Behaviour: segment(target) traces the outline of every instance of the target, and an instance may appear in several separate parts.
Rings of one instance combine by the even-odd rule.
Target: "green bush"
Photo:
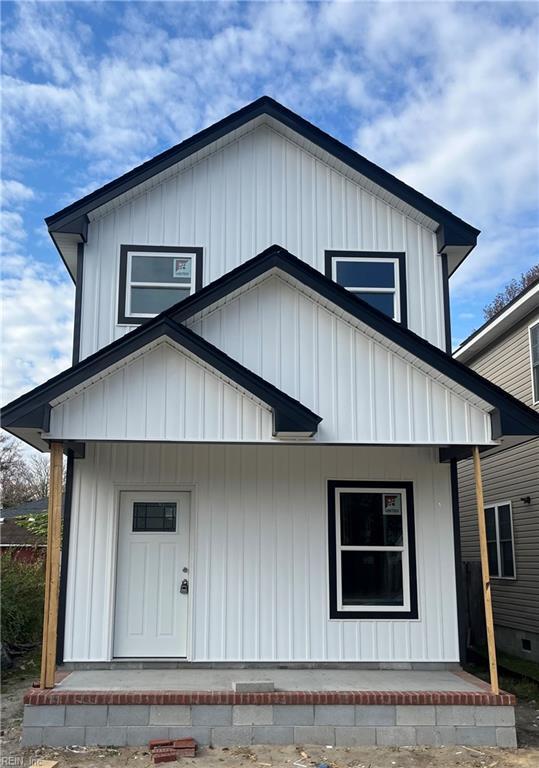
[[[1,600],[1,639],[3,650],[10,656],[29,650],[40,643],[42,633],[44,590],[44,562],[41,558],[35,562],[26,562],[18,560],[9,553],[2,556],[0,560],[1,574],[0,596]]]

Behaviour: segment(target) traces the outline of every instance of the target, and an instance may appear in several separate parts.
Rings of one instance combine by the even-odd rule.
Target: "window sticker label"
[[[184,258],[173,258],[173,278],[191,278],[191,264],[192,260],[190,257]]]
[[[401,494],[383,494],[383,515],[401,515]]]

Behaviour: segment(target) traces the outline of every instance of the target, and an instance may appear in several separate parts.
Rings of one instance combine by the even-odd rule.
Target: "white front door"
[[[120,503],[114,643],[114,658],[134,657],[169,658],[187,657],[187,640],[189,567],[189,508],[190,494],[186,492],[121,492]]]

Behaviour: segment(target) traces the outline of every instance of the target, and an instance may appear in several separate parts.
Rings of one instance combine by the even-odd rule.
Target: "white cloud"
[[[269,93],[345,140],[351,136],[360,152],[387,168],[483,230],[477,250],[451,281],[459,314],[475,309],[511,277],[529,266],[539,238],[534,210],[537,205],[537,8],[532,4],[400,3],[181,3],[69,4],[14,3],[3,34],[5,167],[16,176],[37,159],[47,162],[47,150],[52,146],[55,168],[66,167],[66,185],[55,199],[60,207],[265,92]],[[20,271],[6,287],[15,325],[10,349],[20,355],[9,390],[21,389],[14,378],[29,385],[57,369],[57,361],[68,359],[70,286],[39,271],[37,253],[28,254],[23,212],[36,193],[21,181],[9,181],[4,187],[7,216],[5,230],[8,264]],[[52,318],[62,330],[36,347],[24,326],[42,328],[41,313]],[[18,312],[28,292],[39,295],[39,312]],[[20,273],[22,259],[28,259],[29,272]],[[25,361],[37,359],[30,372]]]
[[[51,270],[30,257],[9,259],[4,264],[1,297],[2,313],[2,402],[8,402],[69,366],[71,361],[73,304],[73,287],[58,270]]]

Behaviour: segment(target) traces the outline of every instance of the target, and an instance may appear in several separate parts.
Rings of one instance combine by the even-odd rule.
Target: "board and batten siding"
[[[85,459],[75,461],[66,615],[65,661],[107,661],[112,654],[118,503],[120,490],[191,490],[191,540],[189,658],[194,661],[458,661],[458,649],[449,467],[438,462],[436,448],[297,446],[248,446],[133,444],[88,444]],[[329,620],[326,480],[331,479],[413,481],[414,488],[419,620]]]
[[[411,362],[352,325],[334,312],[281,278],[272,276],[244,293],[225,302],[209,313],[188,323],[189,327],[242,364],[322,416],[318,432],[319,441],[401,443],[488,443],[491,439],[490,417],[487,412],[421,370]]]
[[[53,406],[50,419],[50,429],[46,439],[131,440],[212,441],[269,441],[272,437],[272,410],[213,370],[168,341],[157,341],[130,361]]]
[[[422,370],[397,347],[392,349],[357,327],[280,278],[272,276],[194,323],[190,327],[237,361],[306,406],[323,418],[313,441],[330,443],[435,444],[488,444],[491,440],[490,415],[474,396],[455,385],[453,389],[431,371]],[[161,340],[160,345],[141,353],[138,357],[53,404],[47,439],[92,440],[128,440],[258,442],[273,442],[271,410],[209,369],[188,358],[181,349]]]
[[[516,579],[491,579],[495,623],[520,630],[539,633],[539,440],[533,440],[482,459],[482,467],[485,503],[489,504],[511,500],[512,508]],[[469,362],[470,366],[484,376],[538,410],[533,404],[528,326],[539,319],[539,311],[535,310]],[[458,464],[462,552],[463,560],[479,560],[478,534],[475,503],[472,461],[468,460]],[[532,503],[528,504],[520,500],[529,495]]]
[[[337,249],[399,251],[406,252],[408,299],[408,322],[411,329],[439,347],[445,347],[441,261],[436,252],[435,233],[398,211],[269,126],[262,125],[138,196],[90,221],[84,260],[81,331],[81,360],[124,334],[133,327],[117,325],[117,309],[120,244],[198,246],[204,249],[203,283],[207,284],[254,256],[273,243],[279,244],[312,266],[324,273],[324,251]]]

